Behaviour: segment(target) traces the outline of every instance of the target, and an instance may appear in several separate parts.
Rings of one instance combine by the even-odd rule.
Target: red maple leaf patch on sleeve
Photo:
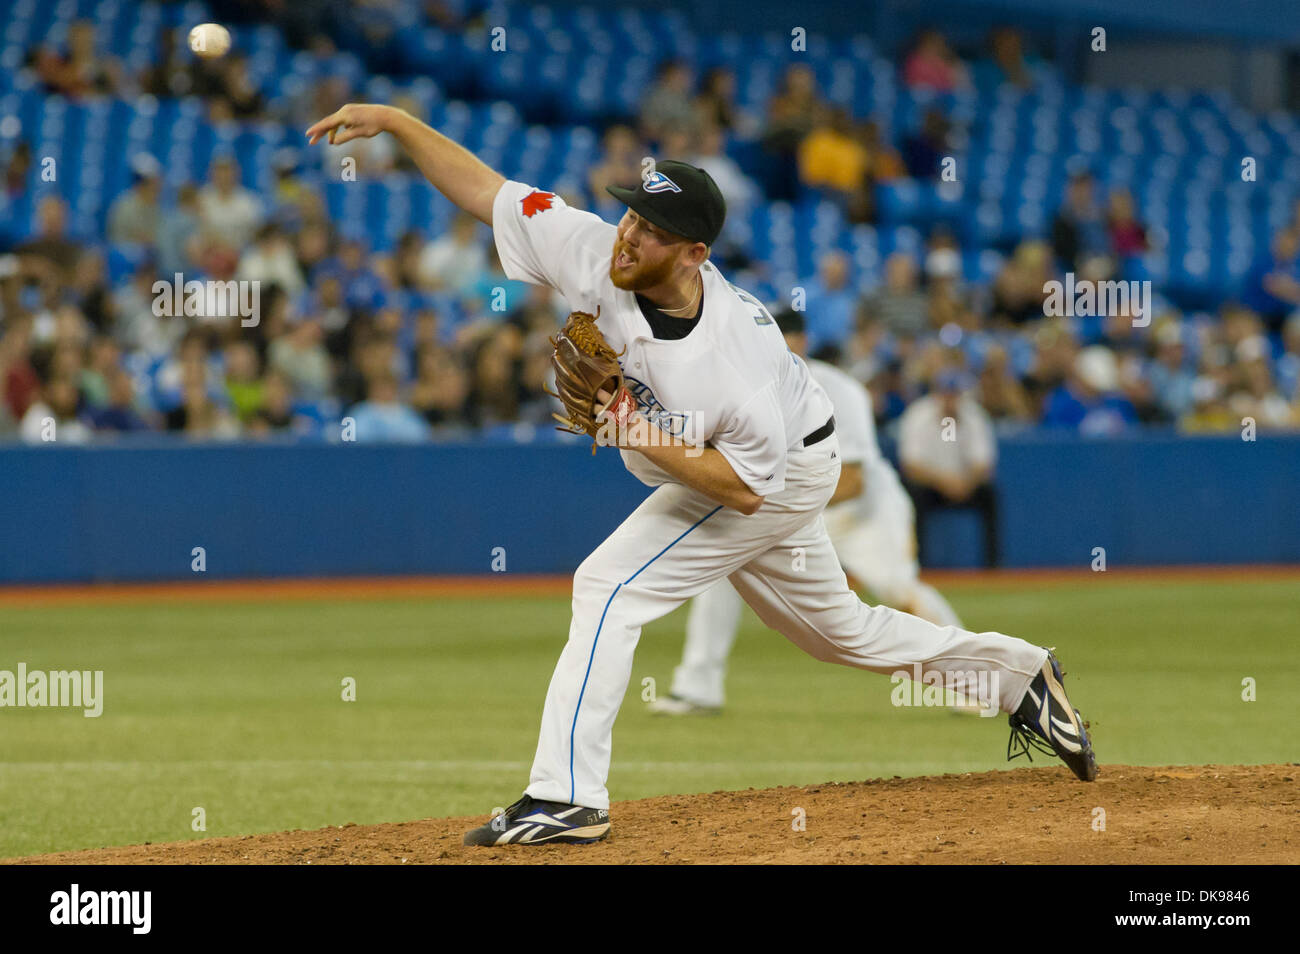
[[[522,199],[522,212],[525,217],[531,217],[539,212],[548,210],[552,208],[552,201],[555,197],[554,193],[535,190]]]

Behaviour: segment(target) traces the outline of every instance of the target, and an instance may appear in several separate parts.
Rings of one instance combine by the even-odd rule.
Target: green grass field
[[[487,812],[513,801],[527,781],[546,684],[568,628],[568,599],[500,597],[427,600],[149,603],[30,609],[0,608],[0,669],[103,669],[104,714],[95,720],[70,709],[0,709],[0,857],[86,847]],[[970,626],[1007,632],[1060,649],[1073,698],[1091,721],[1100,763],[1168,764],[1300,761],[1299,582],[1082,581],[955,589],[949,595]],[[675,721],[650,716],[641,703],[642,679],[651,676],[665,693],[682,643],[683,610],[646,628],[616,733],[611,789],[615,801],[659,794],[1004,768],[1006,721],[890,706],[888,678],[815,662],[763,627],[748,613],[733,658],[728,710],[718,718]],[[341,701],[343,677],[356,678],[357,701]],[[1244,677],[1257,680],[1257,702],[1241,701]],[[190,830],[195,806],[206,810],[207,832]]]

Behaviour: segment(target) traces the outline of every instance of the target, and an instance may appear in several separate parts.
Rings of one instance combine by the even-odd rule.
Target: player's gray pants
[[[1045,649],[998,633],[972,633],[953,626],[940,627],[889,608],[868,606],[850,589],[820,516],[839,479],[838,440],[833,436],[810,448],[789,453],[784,490],[768,496],[758,513],[747,517],[679,484],[658,487],[578,568],[574,580],[571,630],[548,690],[528,794],[540,799],[608,809],[607,788],[613,726],[631,675],[634,651],[643,625],[665,615],[725,576],[764,622],[816,658],[887,674],[914,669],[942,674],[984,673],[985,684],[995,686],[1001,710],[1013,711],[1048,656]]]

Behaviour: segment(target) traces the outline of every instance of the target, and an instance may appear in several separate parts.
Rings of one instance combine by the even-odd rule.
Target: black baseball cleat
[[[1017,711],[1008,718],[1011,730],[1007,752],[1008,762],[1023,754],[1032,762],[1031,748],[1045,754],[1059,756],[1081,781],[1094,781],[1099,771],[1082,716],[1070,703],[1063,686],[1063,673],[1053,652],[1049,648],[1049,655],[1040,672],[1031,683]]]
[[[558,802],[541,801],[525,795],[500,814],[495,816],[487,823],[466,833],[462,842],[467,846],[537,845],[558,843],[585,844],[602,840],[608,835],[610,828],[610,816],[608,810],[589,808]]]

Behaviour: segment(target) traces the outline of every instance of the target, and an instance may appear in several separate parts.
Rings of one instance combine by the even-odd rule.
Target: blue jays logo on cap
[[[680,194],[681,188],[673,181],[659,172],[655,171],[647,174],[643,179],[643,190],[649,193],[675,192]]]

